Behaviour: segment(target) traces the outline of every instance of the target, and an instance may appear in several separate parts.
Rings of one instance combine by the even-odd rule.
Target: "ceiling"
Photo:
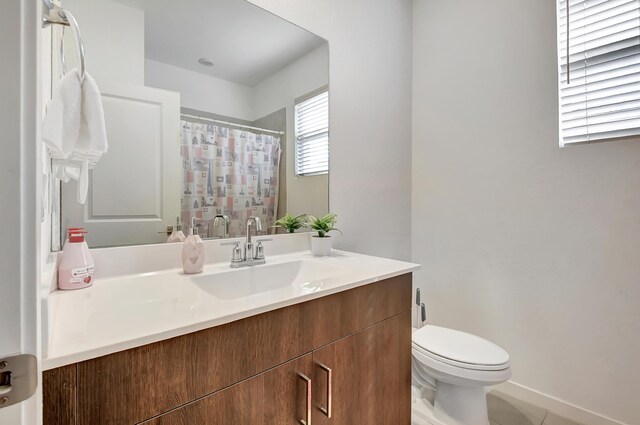
[[[252,87],[327,41],[244,0],[123,0],[115,1],[145,11],[145,58],[154,60]],[[198,63],[199,58],[206,58],[214,62],[214,67],[206,67]]]

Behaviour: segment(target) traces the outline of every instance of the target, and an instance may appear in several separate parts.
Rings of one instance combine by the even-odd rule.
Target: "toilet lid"
[[[430,325],[428,325],[413,333],[413,344],[418,347],[434,354],[440,357],[464,364],[492,366],[504,365],[509,362],[509,356],[507,352],[495,344],[480,337],[459,331]]]

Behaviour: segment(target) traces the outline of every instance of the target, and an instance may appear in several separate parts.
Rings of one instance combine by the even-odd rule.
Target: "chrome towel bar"
[[[60,42],[60,60],[62,68],[62,73],[66,74],[67,70],[64,52],[64,28],[68,26],[72,29],[73,34],[76,41],[78,57],[80,62],[80,81],[83,82],[85,77],[86,67],[84,44],[80,33],[77,21],[71,12],[63,9],[56,5],[50,0],[43,0],[43,10],[42,27],[45,28],[51,25],[63,25],[63,31]]]

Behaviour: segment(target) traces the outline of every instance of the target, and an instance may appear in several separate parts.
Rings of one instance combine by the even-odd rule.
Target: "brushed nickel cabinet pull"
[[[327,373],[326,394],[327,404],[327,408],[320,406],[319,405],[319,409],[327,418],[331,418],[332,410],[332,369],[322,363],[318,363],[318,365],[321,369]]]
[[[302,373],[298,373],[298,377],[305,382],[306,388],[306,419],[299,419],[300,424],[305,425],[311,425],[311,419],[312,407],[311,409],[312,401],[312,386],[311,379]]]

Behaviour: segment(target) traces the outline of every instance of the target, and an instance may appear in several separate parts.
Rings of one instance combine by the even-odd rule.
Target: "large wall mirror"
[[[86,53],[87,71],[94,77],[100,89],[105,115],[109,150],[89,173],[89,192],[84,206],[76,201],[77,186],[73,181],[61,185],[58,208],[54,210],[53,248],[58,249],[68,227],[83,227],[89,230],[88,243],[93,247],[159,243],[167,242],[167,229],[179,220],[185,233],[192,217],[197,217],[197,230],[204,239],[243,236],[247,217],[258,216],[263,222],[263,233],[283,232],[273,225],[284,213],[321,215],[328,212],[328,133],[329,42],[246,1],[233,0],[62,0],[62,6],[73,12],[79,24]],[[52,80],[60,77],[59,37],[63,37],[67,67],[73,66],[75,47],[71,31],[52,37]]]

